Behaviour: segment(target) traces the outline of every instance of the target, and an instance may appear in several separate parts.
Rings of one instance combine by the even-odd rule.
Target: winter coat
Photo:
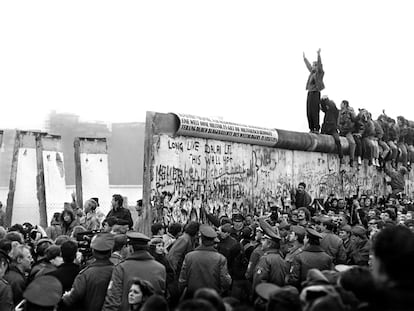
[[[401,143],[406,143],[407,137],[409,133],[408,128],[406,127],[398,127],[398,134],[399,132],[398,138],[398,142]]]
[[[377,140],[382,140],[383,136],[384,136],[384,132],[382,127],[378,121],[374,120],[372,120],[374,124],[375,128],[375,137],[379,139]]]
[[[305,192],[301,193],[298,191],[297,190],[295,197],[295,206],[298,208],[303,207],[307,207],[312,203],[312,199],[308,192],[304,191]]]
[[[100,259],[95,261],[81,271],[79,273],[76,277],[69,295],[64,296],[63,301],[64,305],[69,307],[72,306],[78,306],[81,310],[90,311],[101,311],[105,298],[108,286],[111,279],[112,273],[114,266],[108,259]]]
[[[100,228],[100,224],[99,219],[96,213],[94,212],[88,212],[85,218],[85,223],[84,221],[83,227],[88,231],[96,230]]]
[[[23,293],[26,288],[27,284],[27,280],[24,274],[13,264],[11,264],[7,273],[5,274],[4,279],[10,284],[13,294],[13,299],[14,305],[17,305],[23,298]]]
[[[325,252],[331,257],[334,264],[345,264],[346,262],[346,254],[342,239],[338,236],[330,231],[325,231],[327,232],[322,233],[323,238],[321,239],[320,244],[320,245]]]
[[[363,131],[362,137],[375,137],[376,132],[375,129],[375,125],[373,121],[371,120],[367,120],[365,124],[364,133]]]
[[[5,279],[1,278],[0,281],[0,310],[5,311],[10,311],[14,310],[13,305],[13,295],[12,290],[10,285]]]
[[[354,121],[356,117],[356,115],[352,107],[348,107],[348,108],[341,109],[339,112],[338,119],[338,128],[341,134],[341,135],[345,135],[349,133],[352,133],[355,127],[355,123]]]
[[[398,141],[398,133],[397,126],[394,124],[389,124],[388,131],[388,137],[390,141]]]
[[[264,252],[260,243],[253,251],[250,257],[246,273],[246,278],[249,280],[253,280],[253,276],[256,269],[256,267],[260,259],[264,254]]]
[[[414,128],[409,127],[408,129],[407,127],[407,134],[405,138],[405,142],[409,145],[413,145],[414,143]]]
[[[266,282],[275,284],[282,287],[285,285],[285,279],[289,271],[288,269],[288,265],[285,261],[280,254],[279,250],[273,249],[265,252],[265,254],[260,258],[259,262],[256,267],[253,279],[253,289],[262,282]]]
[[[178,238],[169,251],[167,255],[167,258],[175,272],[179,275],[184,258],[186,254],[193,250],[194,250],[194,244],[193,240],[189,234],[188,233],[184,233],[183,235]]]
[[[320,91],[324,89],[325,88],[323,80],[324,74],[321,58],[319,54],[318,55],[317,64],[317,68],[315,72],[312,71],[312,66],[309,61],[305,57],[304,60],[305,64],[308,69],[310,73],[306,84],[306,90],[310,91]]]
[[[61,282],[63,288],[63,292],[68,291],[72,288],[73,283],[80,270],[80,268],[77,264],[71,263],[62,263],[56,270],[51,272],[47,274],[55,277]]]
[[[377,120],[377,122],[381,127],[383,131],[383,133],[382,140],[386,142],[390,140],[389,137],[389,126],[387,122],[380,116]]]
[[[226,258],[221,254],[212,246],[206,246],[202,245],[186,255],[183,264],[179,278],[179,284],[181,288],[187,288],[187,296],[191,297],[197,289],[205,287],[212,288],[216,290],[220,294],[226,291],[231,286],[231,278],[228,272]]]
[[[370,240],[366,239],[363,239],[359,237],[353,237],[350,242],[350,244],[348,250],[348,262],[347,264],[353,265],[368,266],[370,250],[371,250],[371,244]]]
[[[321,271],[326,270],[332,270],[332,259],[320,246],[316,245],[308,245],[301,253],[296,256],[293,262],[288,279],[288,283],[295,286],[299,287],[302,282],[306,280],[307,274],[309,270],[315,268]]]
[[[299,244],[291,247],[286,255],[285,260],[287,263],[290,271],[294,258],[303,251],[303,244]]]
[[[128,294],[131,284],[133,278],[139,278],[150,282],[157,294],[164,295],[166,287],[166,270],[164,266],[158,262],[145,250],[139,250],[130,255],[122,262],[116,266],[113,271],[110,284],[105,299],[104,305],[102,309],[103,311],[114,310],[129,311],[128,298]]]
[[[121,225],[125,222],[131,230],[133,226],[133,222],[131,214],[129,210],[130,209],[122,208],[123,207],[119,208],[115,211],[114,209],[111,209],[105,218],[114,217],[119,221],[123,223],[116,223]]]
[[[361,115],[359,114],[358,114],[355,119],[354,125],[355,125],[353,133],[356,134],[358,134],[362,136],[365,131],[366,122],[363,120]]]
[[[68,209],[65,210],[65,211],[61,213],[60,220],[62,230],[62,234],[64,235],[71,236],[75,227],[79,225],[79,221],[72,210]],[[65,213],[69,213],[71,216],[72,221],[68,224],[64,222],[64,215]]]
[[[322,99],[321,102],[321,110],[325,113],[321,131],[322,134],[329,134],[337,133],[338,125],[338,118],[339,112],[335,104],[332,100],[326,99]]]
[[[46,228],[46,233],[48,237],[54,241],[55,241],[57,237],[63,234],[61,223],[57,221],[55,221],[50,224],[52,225]]]

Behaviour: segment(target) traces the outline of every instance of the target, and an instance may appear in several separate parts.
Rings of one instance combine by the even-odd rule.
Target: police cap
[[[101,233],[103,234],[98,234],[93,237],[91,243],[91,248],[97,251],[101,251],[103,252],[112,250],[114,246],[115,242],[114,236],[112,234],[108,233]]]
[[[322,239],[322,235],[315,230],[311,228],[306,228],[306,232],[309,237],[313,238],[317,238]]]
[[[63,292],[62,285],[60,281],[55,277],[47,275],[36,277],[30,284],[29,284],[23,294],[23,297],[28,301],[33,304],[44,307],[49,307],[56,306],[60,300]]]
[[[130,244],[141,245],[147,245],[150,240],[150,238],[144,234],[138,232],[130,231],[126,233],[126,235]]]
[[[199,231],[202,236],[209,239],[213,239],[217,238],[217,234],[215,230],[210,226],[203,224],[201,225],[200,226]]]
[[[279,240],[281,240],[281,238],[278,232],[275,231],[272,226],[263,219],[259,219],[259,223],[261,228],[263,229],[264,235],[266,238],[278,241]]]
[[[258,296],[265,300],[269,300],[269,298],[271,295],[280,291],[281,287],[278,286],[272,283],[261,283],[257,285],[255,289]]]

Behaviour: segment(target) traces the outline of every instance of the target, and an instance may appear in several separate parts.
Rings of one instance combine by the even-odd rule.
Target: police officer
[[[11,287],[7,281],[3,278],[9,266],[11,260],[7,253],[2,250],[0,250],[0,310],[4,310],[6,311],[13,310],[13,300],[12,291]]]
[[[326,216],[320,218],[320,223],[321,221],[320,227],[322,230],[322,234],[321,232],[322,238],[320,244],[323,249],[326,253],[332,257],[334,264],[346,264],[346,254],[342,239],[337,235],[332,232],[336,226],[331,218]]]
[[[230,235],[235,239],[238,241],[240,241],[242,237],[242,231],[244,227],[244,218],[242,214],[238,213],[232,215],[232,223],[233,221],[232,231]]]
[[[285,259],[288,264],[290,269],[294,259],[297,255],[303,251],[304,244],[304,238],[306,234],[306,229],[301,226],[300,226],[295,225],[291,227],[291,232],[289,236],[289,240],[292,244],[293,243],[286,256]]]
[[[63,289],[60,281],[56,277],[48,275],[40,276],[30,283],[24,292],[23,295],[24,300],[16,307],[16,310],[35,311],[50,311],[55,310],[56,307],[61,298]]]
[[[299,288],[301,283],[306,280],[307,274],[310,269],[315,268],[321,270],[331,270],[332,266],[332,258],[324,251],[320,245],[320,240],[322,237],[320,233],[313,229],[307,227],[306,232],[304,240],[304,250],[294,258],[293,262],[288,279],[288,283],[295,286]]]
[[[269,224],[264,221],[260,219],[259,222],[264,232],[264,236],[263,249],[265,253],[260,259],[258,264],[257,264],[253,278],[253,289],[255,289],[258,284],[262,282],[269,282],[275,284],[279,286],[284,286],[286,277],[288,273],[288,267],[286,262],[282,257],[280,250],[280,246],[281,238],[278,232],[275,232]]]
[[[188,253],[185,257],[179,278],[179,286],[182,291],[186,290],[185,297],[192,297],[195,291],[199,288],[207,287],[215,289],[220,294],[221,294],[228,290],[231,284],[231,278],[228,272],[226,258],[215,249],[214,245],[218,242],[217,235],[213,228],[207,225],[200,225],[201,245],[193,251]]]
[[[95,260],[78,274],[74,281],[71,291],[67,293],[63,296],[63,304],[68,307],[79,306],[80,310],[91,311],[97,311],[101,310],[104,302],[105,296],[111,277],[113,269],[113,263],[109,260],[114,244],[114,236],[109,233],[102,233],[93,237],[91,244],[93,255]]]
[[[151,256],[148,251],[148,243],[150,240],[147,236],[141,233],[131,231],[126,233],[128,240],[128,244],[132,247],[133,251],[126,259],[115,267],[113,271],[111,281],[109,285],[103,308],[102,311],[113,310],[129,311],[128,298],[128,294],[133,278],[138,278],[150,282],[157,294],[164,295],[166,288],[166,271],[165,267]]]

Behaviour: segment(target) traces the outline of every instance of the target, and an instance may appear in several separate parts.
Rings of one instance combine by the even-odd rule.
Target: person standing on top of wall
[[[319,133],[320,126],[319,121],[320,93],[325,87],[323,81],[324,73],[320,53],[322,49],[318,49],[317,54],[317,61],[311,65],[303,52],[304,61],[310,73],[306,85],[306,90],[308,91],[307,98],[307,116],[309,128],[312,133]]]
[[[325,113],[324,120],[322,125],[321,134],[332,135],[334,139],[339,157],[340,161],[340,164],[344,164],[343,155],[340,139],[338,132],[338,118],[339,112],[336,106],[336,104],[325,95],[321,100],[321,110]]]

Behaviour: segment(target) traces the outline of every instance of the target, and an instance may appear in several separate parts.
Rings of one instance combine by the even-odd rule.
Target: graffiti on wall
[[[185,223],[189,220],[205,221],[205,212],[219,216],[226,215],[230,216],[236,212],[264,215],[274,204],[279,206],[291,197],[298,183],[302,181],[307,184],[307,191],[315,198],[327,198],[331,193],[339,197],[348,197],[356,194],[381,195],[386,189],[383,173],[372,167],[362,166],[360,170],[348,167],[340,169],[337,155],[331,154],[277,149],[268,147],[192,137],[157,135],[152,147],[151,192],[154,220],[166,223],[179,222]]]

